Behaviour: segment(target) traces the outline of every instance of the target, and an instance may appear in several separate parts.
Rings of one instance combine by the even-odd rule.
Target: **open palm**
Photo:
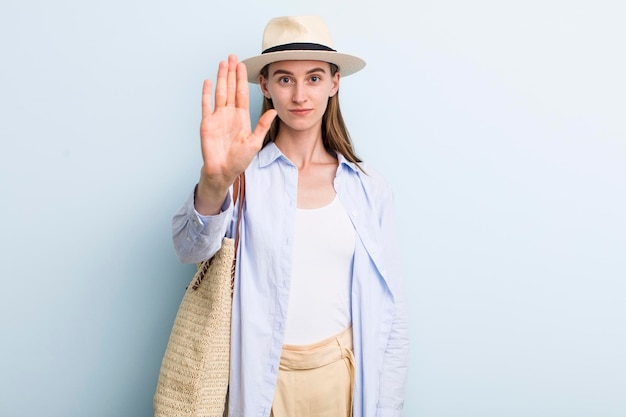
[[[211,80],[205,80],[202,93],[202,118],[200,130],[203,164],[203,175],[207,181],[213,181],[217,184],[231,184],[240,173],[244,171],[252,159],[262,146],[263,140],[276,114],[275,110],[270,110],[261,116],[254,131],[251,131],[251,124],[249,110],[249,93],[246,66],[242,63],[238,63],[235,55],[230,55],[227,62],[220,62],[219,66],[215,91],[215,99],[214,104],[211,97]]]

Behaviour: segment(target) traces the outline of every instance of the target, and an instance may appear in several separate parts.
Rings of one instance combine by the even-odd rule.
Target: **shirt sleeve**
[[[221,208],[221,212],[214,216],[202,216],[195,210],[194,203],[194,193],[191,194],[182,206],[177,210],[172,219],[172,233],[174,249],[180,261],[184,263],[195,263],[200,262],[211,257],[220,249],[222,240],[225,235],[232,217],[232,198],[230,192],[226,197]]]
[[[388,265],[392,269],[394,301],[394,305],[391,332],[384,353],[380,384],[380,390],[377,411],[377,417],[400,417],[402,412],[408,375],[409,349],[409,336],[408,311],[405,296],[404,280],[393,212],[393,196],[389,188],[381,210],[381,224]]]

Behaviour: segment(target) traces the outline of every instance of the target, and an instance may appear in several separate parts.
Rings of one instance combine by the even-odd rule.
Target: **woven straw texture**
[[[229,377],[230,334],[232,297],[231,282],[234,254],[234,239],[224,238],[220,249],[211,260],[199,263],[197,272],[189,284],[179,307],[162,362],[153,403],[156,417],[223,417]],[[198,284],[197,289],[193,290],[194,284]]]

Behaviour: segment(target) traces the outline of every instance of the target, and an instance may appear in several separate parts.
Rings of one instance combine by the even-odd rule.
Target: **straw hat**
[[[338,52],[333,48],[333,44],[329,29],[323,20],[317,16],[285,16],[271,19],[266,26],[263,34],[262,49],[261,55],[255,56],[242,61],[247,68],[249,82],[258,84],[258,75],[264,66],[273,62],[288,60],[315,60],[329,62],[338,66],[342,77],[352,74],[362,69],[365,65],[365,61],[355,56]]]

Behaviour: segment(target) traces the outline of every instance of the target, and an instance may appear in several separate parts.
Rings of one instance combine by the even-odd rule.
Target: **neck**
[[[313,164],[320,163],[327,163],[335,159],[326,150],[323,145],[321,131],[317,130],[316,132],[292,131],[281,127],[281,131],[275,140],[276,145],[287,158],[291,161],[301,170]]]

